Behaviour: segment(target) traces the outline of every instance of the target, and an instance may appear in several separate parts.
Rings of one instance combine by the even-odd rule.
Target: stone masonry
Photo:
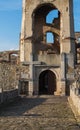
[[[29,66],[30,73],[29,74],[30,79],[28,81],[28,94],[31,95],[37,95],[41,93],[44,93],[58,95],[69,95],[69,82],[74,78],[74,74],[73,69],[74,71],[75,53],[76,55],[75,48],[75,36],[74,31],[73,12],[73,0],[41,0],[43,1],[37,0],[32,1],[30,0],[23,0],[22,19],[21,33],[20,42],[20,62],[26,66]],[[52,23],[47,23],[46,20],[48,13],[57,10],[58,14],[58,17],[53,19]],[[54,38],[53,43],[48,43],[47,40],[47,33],[49,32],[52,34]],[[45,88],[41,89],[40,85],[43,81],[42,80],[44,79],[44,87]],[[54,75],[53,78],[54,82],[50,81],[49,77],[51,77],[48,75]],[[27,80],[26,75],[25,78]],[[50,86],[54,86],[54,88],[52,87]]]
[[[79,85],[80,80],[76,81],[75,74],[75,73],[77,69],[80,65],[80,42],[79,40],[80,36],[79,32],[74,33],[74,29],[73,10],[73,0],[33,0],[35,1],[29,0],[23,0],[22,15],[21,35],[20,36],[20,50],[14,50],[10,51],[0,52],[0,97],[3,92],[15,90],[17,87],[17,93],[20,94],[32,96],[33,95],[57,95],[64,96],[66,95],[71,96],[72,99],[75,99],[76,92],[78,93],[76,100],[80,98],[80,91],[79,87],[77,92],[76,90],[77,86],[75,83],[78,82]],[[52,23],[47,23],[46,18],[49,12],[54,11],[57,10],[57,13],[58,17],[53,19]],[[49,43],[48,44],[47,38],[47,34],[48,32],[52,34],[53,38],[53,42]],[[78,107],[78,103],[79,102],[75,103],[77,101],[73,100],[73,104]],[[80,107],[76,110],[80,112]],[[73,89],[74,83],[75,87]]]

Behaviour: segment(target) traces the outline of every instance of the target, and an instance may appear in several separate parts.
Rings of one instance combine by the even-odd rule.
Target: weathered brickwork
[[[6,51],[0,52],[0,62],[7,62],[17,64],[20,62],[19,57],[19,50],[10,50]]]
[[[0,63],[0,88],[3,88],[3,90],[10,90],[15,88],[18,84],[16,72],[16,67],[17,66],[6,63]]]
[[[78,115],[79,114],[80,116],[80,93],[78,96],[78,90],[77,90],[73,87],[71,87],[70,90],[70,95],[69,99],[71,104],[72,104],[72,108],[75,114]],[[77,92],[77,93],[76,94],[76,92]]]
[[[13,64],[9,62],[10,63],[6,62],[1,62],[0,65],[0,104],[6,102],[7,100],[7,102],[17,97],[18,95],[19,97],[19,92],[20,94],[19,89],[20,81],[24,82],[25,78],[26,77],[24,76],[29,74],[29,68],[28,66],[24,66],[21,64],[14,64],[13,62]]]
[[[70,94],[69,101],[74,112],[77,117],[79,114],[79,122],[80,120],[80,65],[76,65],[78,66],[75,66],[75,70],[74,71],[75,75],[75,79],[71,82],[70,83]]]

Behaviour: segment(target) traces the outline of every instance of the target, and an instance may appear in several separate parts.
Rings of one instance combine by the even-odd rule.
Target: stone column
[[[64,53],[69,54],[71,51],[74,55],[75,53],[75,43],[74,39],[75,39],[74,31],[74,27],[73,12],[73,0],[67,0],[63,1],[62,7],[61,11],[62,9],[61,16],[61,22],[60,37],[60,41],[61,39],[60,44],[61,48],[60,46],[61,53]]]
[[[62,91],[62,95],[65,95],[66,82],[66,54],[64,52],[61,56],[61,85]]]
[[[38,91],[39,87],[39,78],[38,80],[39,77],[38,76],[39,72],[36,66],[34,64],[34,95],[38,95],[39,93],[39,89]]]
[[[72,68],[74,68],[74,54],[70,53],[68,54],[67,55],[68,61],[68,65]]]
[[[67,67],[66,68],[67,75],[67,79],[72,80],[74,80],[74,54],[70,53],[71,54],[66,54]]]
[[[22,18],[21,29],[20,42],[20,61],[23,62],[24,62],[24,43],[25,41],[24,42],[25,34],[25,21],[26,17],[25,19],[26,15],[25,17],[26,4],[26,2],[25,4],[26,0],[23,0],[22,14]]]
[[[29,94],[30,96],[33,95],[33,91],[34,81],[33,69],[34,71],[33,58],[33,54],[30,54],[30,66],[29,64],[30,71],[30,75],[29,88]]]

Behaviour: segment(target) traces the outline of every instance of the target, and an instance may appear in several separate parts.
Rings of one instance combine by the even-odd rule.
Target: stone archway
[[[53,72],[49,70],[46,70],[42,72],[39,77],[39,94],[45,94],[54,95],[54,93],[56,90],[56,76]]]

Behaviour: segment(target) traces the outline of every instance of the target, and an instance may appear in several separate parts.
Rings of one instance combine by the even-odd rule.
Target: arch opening
[[[46,53],[46,55],[49,49],[51,53],[58,53],[59,55],[60,51],[60,46],[59,42],[60,36],[60,13],[58,9],[52,4],[49,3],[45,4],[47,3],[43,4],[42,4],[37,7],[33,12],[32,17],[32,23],[33,33],[33,37],[34,49],[35,47],[34,52],[34,54],[45,51]],[[47,43],[51,43],[52,44],[47,44]]]
[[[46,23],[48,24],[52,24],[55,18],[57,19],[58,17],[58,10],[56,9],[51,11],[47,14],[46,19]]]
[[[46,70],[42,72],[39,77],[39,92],[40,96],[42,94],[50,95],[54,95],[54,93],[56,90],[56,76],[53,72],[49,70]]]

